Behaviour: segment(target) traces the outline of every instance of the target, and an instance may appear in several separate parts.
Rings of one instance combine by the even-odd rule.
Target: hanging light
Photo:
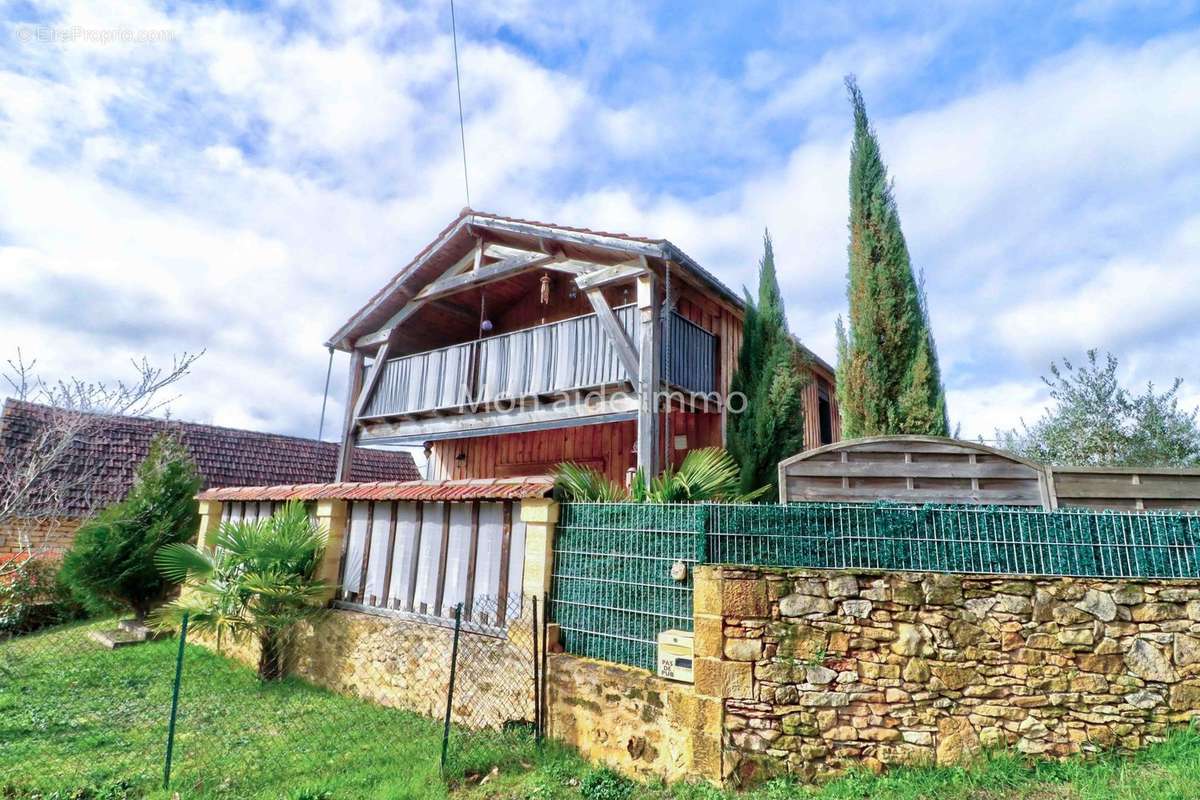
[[[482,290],[481,291],[480,331],[484,333],[490,332],[493,328],[493,322],[487,317],[486,310],[486,298]]]

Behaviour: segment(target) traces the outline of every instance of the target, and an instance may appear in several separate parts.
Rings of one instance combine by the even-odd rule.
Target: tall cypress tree
[[[777,484],[777,465],[779,461],[804,449],[804,413],[802,392],[809,379],[803,367],[803,353],[788,331],[784,307],[777,279],[772,242],[769,233],[764,233],[764,253],[760,262],[757,301],[746,291],[743,336],[736,370],[731,379],[731,393],[741,393],[746,400],[742,413],[731,413],[728,422],[728,449],[740,465],[741,491],[749,492],[763,486]]]
[[[897,434],[948,435],[949,429],[944,392],[922,287],[914,276],[895,201],[875,133],[870,124],[861,92],[852,76],[846,79],[855,122],[849,181],[850,206],[849,227],[850,232],[848,281],[849,329],[838,319],[838,392],[843,438]]]

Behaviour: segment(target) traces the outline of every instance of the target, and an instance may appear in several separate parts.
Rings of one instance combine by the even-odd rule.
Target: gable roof
[[[135,470],[148,453],[150,442],[160,432],[171,432],[180,439],[196,463],[204,482],[203,488],[289,484],[326,483],[335,478],[339,444],[309,439],[172,420],[91,414],[94,420],[69,447],[58,469],[65,471],[96,470],[83,485],[68,487],[69,495],[59,505],[69,516],[83,516],[123,497],[131,486]],[[49,406],[6,399],[0,418],[0,469],[22,456],[59,411]],[[352,459],[351,481],[409,481],[421,478],[412,456],[406,452],[357,448]]]
[[[354,340],[379,328],[401,306],[415,295],[427,283],[452,265],[475,244],[475,231],[489,231],[502,235],[552,240],[561,243],[614,253],[668,260],[686,269],[723,300],[738,309],[743,307],[743,299],[668,240],[509,217],[464,208],[460,214],[429,243],[326,342],[326,346],[344,350],[352,349]]]

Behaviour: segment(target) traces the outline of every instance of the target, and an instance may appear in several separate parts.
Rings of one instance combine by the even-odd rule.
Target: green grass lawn
[[[442,727],[437,721],[343,697],[294,679],[273,685],[261,684],[251,670],[194,645],[187,647],[171,785],[182,797],[283,798],[422,798],[446,795],[439,769]],[[177,641],[168,640],[109,651],[87,640],[88,628],[111,626],[112,622],[64,627],[51,632],[0,643],[0,797],[86,798],[169,797],[160,790]],[[495,736],[452,747],[452,767],[456,773],[487,772],[494,765],[536,768],[541,756],[526,735]]]
[[[132,798],[250,798],[321,800],[372,798],[446,798],[448,793],[438,770],[442,726],[436,721],[346,698],[293,680],[264,687],[249,670],[196,646],[187,650],[171,792],[161,791],[163,755],[177,642],[169,640],[109,652],[87,640],[88,625],[74,625],[0,644],[0,798],[30,797],[45,800],[125,800]],[[733,800],[783,800],[790,797],[817,800],[1189,800],[1200,797],[1200,734],[1188,729],[1134,757],[1033,763],[1008,755],[993,756],[967,769],[902,769],[883,776],[853,775],[817,788],[777,781],[738,796],[697,785],[635,784],[587,765],[567,749],[548,744],[541,751],[521,734],[471,739],[470,745],[452,747],[453,800]]]

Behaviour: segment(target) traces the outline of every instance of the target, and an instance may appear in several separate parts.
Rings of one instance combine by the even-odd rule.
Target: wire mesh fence
[[[807,503],[790,505],[718,504],[683,505],[572,503],[563,506],[554,551],[555,560],[550,612],[561,628],[564,648],[571,653],[653,669],[657,634],[667,629],[692,630],[690,570],[695,563],[737,564],[786,567],[1116,578],[1191,578],[1200,576],[1200,514],[1160,512],[1101,512],[1079,509],[1052,511],[1011,507],[879,504]],[[688,579],[679,582],[671,575],[677,561],[684,565]]]
[[[1012,507],[872,504],[828,504],[808,503],[783,506],[713,505],[707,535],[709,561],[716,563],[738,563],[790,567],[1114,578],[1187,578],[1200,576],[1200,515],[1192,513],[1144,512],[1101,512],[1079,509],[1051,511]]]
[[[438,793],[437,784],[464,780],[506,765],[531,760],[539,741],[538,631],[545,621],[534,617],[537,599],[513,597],[503,601],[475,597],[470,616],[463,614],[436,621],[333,610],[300,629],[288,645],[288,676],[280,681],[261,682],[256,674],[257,648],[253,641],[221,641],[191,631],[181,649],[178,636],[108,649],[93,638],[116,627],[114,619],[74,623],[0,640],[0,798],[66,798],[252,798],[418,796]],[[182,654],[169,786],[164,779],[178,653]],[[497,611],[515,605],[523,610],[515,619]]]
[[[564,649],[568,652],[650,669],[654,666],[657,634],[665,629],[692,630],[692,566],[703,557],[703,542],[709,505],[666,505],[574,503],[563,506],[554,543],[553,591],[550,602],[551,619],[559,625]]]

